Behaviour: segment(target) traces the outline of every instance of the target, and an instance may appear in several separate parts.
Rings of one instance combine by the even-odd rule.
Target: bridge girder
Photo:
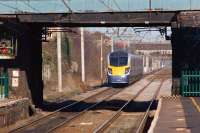
[[[170,26],[172,21],[174,21],[179,11],[153,11],[149,12],[145,11],[143,11],[138,12],[104,12],[72,13],[52,13],[30,14],[4,14],[0,15],[0,20],[2,21],[6,21],[10,20],[22,23],[32,23],[39,24],[43,26],[56,26],[77,27],[131,27],[140,26],[144,27],[153,26]]]

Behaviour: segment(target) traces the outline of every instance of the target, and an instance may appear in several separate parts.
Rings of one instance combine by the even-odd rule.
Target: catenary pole
[[[101,69],[100,67],[101,71],[101,76],[100,74],[101,82],[102,85],[103,81],[103,37],[101,33],[101,54],[100,52],[101,56],[100,58],[101,64]]]
[[[81,29],[81,68],[82,72],[81,70],[82,78],[82,82],[85,83],[85,57],[84,44],[84,31],[83,27],[79,28]]]
[[[57,64],[58,68],[57,67],[58,71],[57,69],[58,73],[58,91],[61,92],[62,92],[62,66],[61,61],[62,63],[61,59],[62,61],[61,54],[61,32],[57,32],[57,60],[58,66]]]

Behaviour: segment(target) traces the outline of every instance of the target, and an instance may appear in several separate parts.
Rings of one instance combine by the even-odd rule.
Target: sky
[[[149,0],[65,0],[73,11],[75,12],[94,11],[100,11],[98,12],[105,11],[137,11],[148,10],[149,6]],[[12,13],[21,11],[32,12],[41,12],[45,13],[54,12],[67,12],[69,11],[67,7],[63,4],[62,0],[0,0],[0,13]],[[152,9],[173,10],[189,10],[191,9],[196,10],[200,9],[200,0],[151,0],[152,2]]]
[[[117,31],[117,29],[116,27],[110,28],[94,28],[90,27],[92,28],[85,28],[85,30],[87,30],[91,32],[94,32],[98,31],[104,33],[108,36],[113,36],[113,39],[116,40],[129,40],[133,42],[139,42],[143,43],[143,42],[160,43],[166,43],[170,41],[166,41],[164,36],[161,36],[160,32],[156,31],[148,31],[151,30],[157,30],[157,28],[145,28],[144,31],[142,27],[133,27],[135,28],[128,27],[130,28],[124,27],[120,27],[119,33],[119,37],[117,34],[113,34],[113,31]],[[168,35],[171,35],[171,29],[169,26],[168,29],[167,27]]]

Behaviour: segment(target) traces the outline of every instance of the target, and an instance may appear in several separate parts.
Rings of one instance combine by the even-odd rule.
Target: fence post
[[[2,90],[3,90],[2,77],[0,77],[0,98],[3,98]]]
[[[191,83],[192,87],[190,93],[189,92],[190,96],[193,96],[194,92],[194,77],[195,79],[194,75],[194,71],[191,71],[191,77],[190,75],[191,79]]]
[[[198,71],[198,76],[199,74],[198,79],[198,90],[197,91],[199,92],[198,95],[199,97],[200,90],[200,71]]]
[[[5,88],[4,93],[5,97],[8,98],[8,96],[9,90],[8,92],[9,88],[9,84],[8,73],[5,73],[4,76],[4,90]]]
[[[181,71],[181,77],[180,81],[181,93],[182,96],[200,96],[200,70],[183,70],[185,71]]]
[[[181,95],[185,95],[184,94],[183,92],[185,91],[183,91],[184,89],[184,83],[183,79],[184,71],[182,71],[181,74],[181,86],[180,84],[181,90]]]

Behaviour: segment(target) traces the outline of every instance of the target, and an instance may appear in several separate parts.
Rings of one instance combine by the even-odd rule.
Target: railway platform
[[[200,98],[198,97],[163,97],[159,102],[158,109],[156,113],[153,121],[150,128],[149,133],[161,133],[159,132],[166,133],[198,133],[200,130],[199,121],[200,123]]]
[[[27,118],[29,116],[29,112],[30,102],[28,98],[11,99],[12,98],[8,99],[5,99],[0,101],[0,133],[2,130],[1,128],[5,127],[14,123],[19,120],[21,120]]]

